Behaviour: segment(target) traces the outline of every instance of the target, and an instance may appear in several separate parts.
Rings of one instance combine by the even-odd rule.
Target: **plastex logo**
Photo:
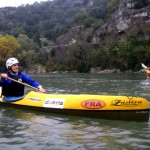
[[[81,106],[85,108],[92,109],[99,109],[105,107],[106,103],[103,101],[102,100],[90,99],[91,100],[86,100],[82,102],[81,101]]]

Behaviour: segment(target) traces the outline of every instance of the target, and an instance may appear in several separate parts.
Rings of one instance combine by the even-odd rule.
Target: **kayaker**
[[[150,74],[147,74],[147,82],[150,82]]]
[[[15,58],[9,58],[6,62],[7,73],[2,73],[1,76],[0,86],[2,86],[2,95],[7,96],[23,96],[24,94],[24,87],[26,87],[22,84],[20,84],[17,82],[12,81],[6,78],[8,77],[23,83],[29,84],[31,86],[36,87],[39,92],[44,93],[46,92],[38,82],[32,79],[29,75],[25,73],[20,71],[19,68],[19,61]]]
[[[144,69],[144,71],[147,75],[147,82],[150,82],[150,69],[149,68],[145,68],[147,69]]]

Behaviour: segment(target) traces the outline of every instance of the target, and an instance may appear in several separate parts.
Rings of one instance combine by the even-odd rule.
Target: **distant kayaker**
[[[2,86],[2,95],[7,96],[23,96],[24,94],[24,87],[25,87],[24,85],[17,82],[15,82],[7,78],[8,77],[14,80],[24,83],[29,84],[31,86],[36,87],[39,92],[44,93],[46,92],[38,82],[32,79],[29,75],[25,73],[20,71],[19,68],[19,61],[15,58],[9,58],[6,62],[6,67],[8,71],[7,73],[2,73],[1,76],[0,86]]]
[[[150,69],[149,68],[145,68],[147,69],[144,69],[144,71],[147,75],[147,82],[150,82]]]

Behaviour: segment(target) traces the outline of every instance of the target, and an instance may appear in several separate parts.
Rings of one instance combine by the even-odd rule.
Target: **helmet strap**
[[[8,69],[8,72],[12,75],[18,74],[12,70],[10,66]]]

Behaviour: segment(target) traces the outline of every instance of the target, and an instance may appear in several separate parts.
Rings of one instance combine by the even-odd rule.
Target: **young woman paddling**
[[[30,85],[31,86],[36,87],[39,92],[44,93],[46,92],[38,82],[34,80],[28,75],[25,73],[20,71],[19,68],[19,61],[15,58],[9,58],[6,62],[7,73],[2,73],[1,76],[0,86],[2,86],[2,95],[7,96],[23,96],[24,94],[24,87],[23,83],[26,83]],[[17,81],[16,82],[12,81],[13,80]],[[11,81],[10,78],[12,79]]]

